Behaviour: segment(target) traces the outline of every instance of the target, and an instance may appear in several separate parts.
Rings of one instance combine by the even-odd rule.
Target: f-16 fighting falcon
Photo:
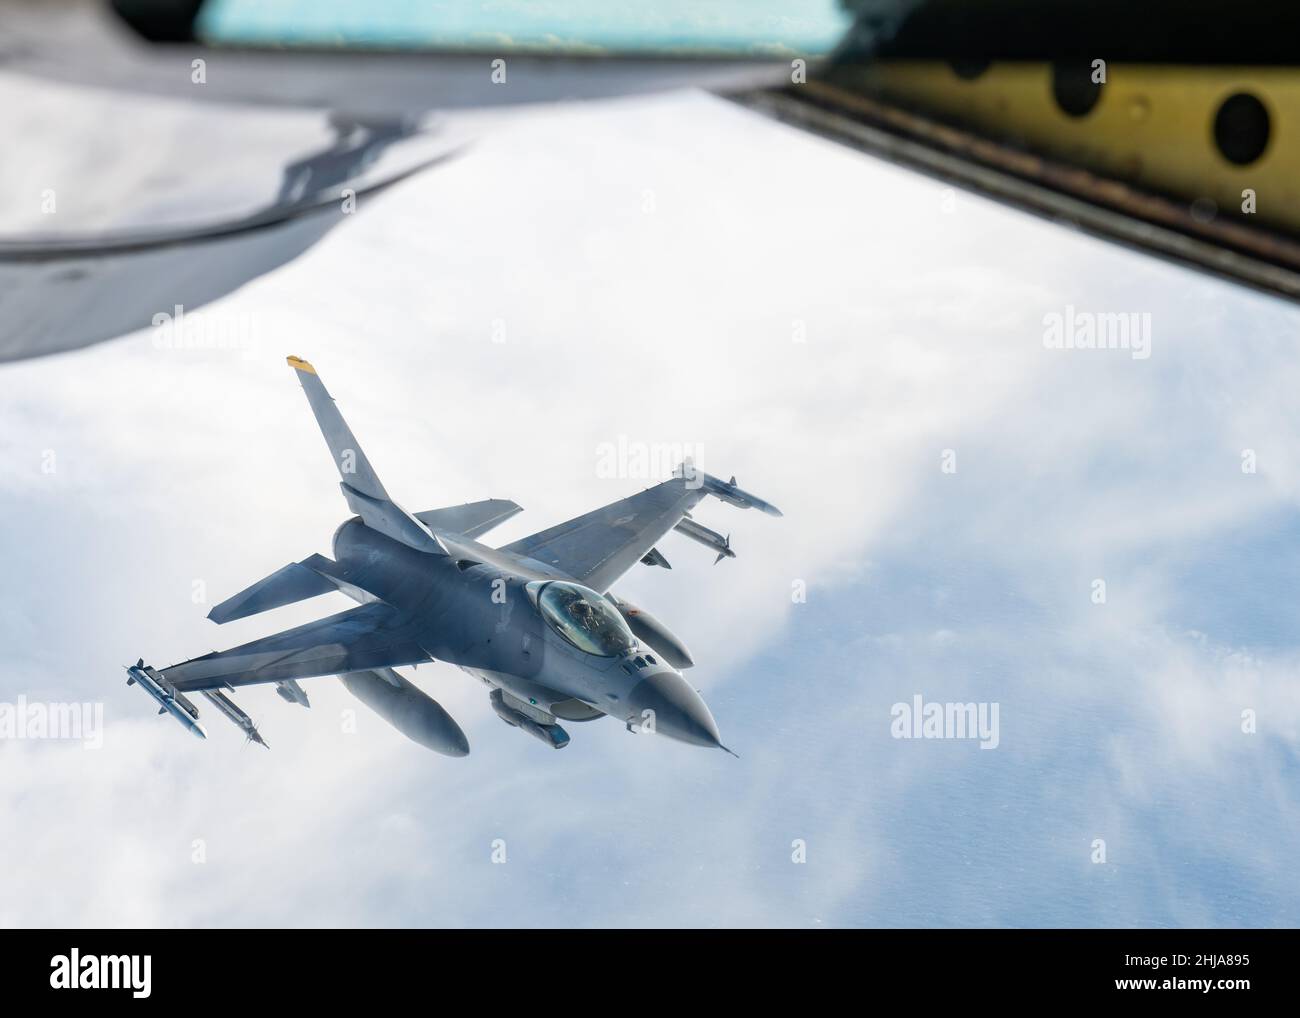
[[[139,684],[160,706],[201,739],[207,737],[189,693],[199,693],[242,730],[248,739],[266,745],[251,718],[229,696],[238,686],[273,683],[285,701],[310,706],[298,680],[338,674],[346,688],[411,740],[447,756],[466,756],[469,742],[456,722],[438,703],[393,669],[438,660],[457,665],[488,687],[491,707],[502,720],[558,750],[571,739],[560,723],[614,717],[634,731],[646,730],[697,746],[723,748],[717,725],[703,699],[680,672],[694,664],[684,644],[653,616],[609,590],[636,563],[672,568],[655,544],[672,529],[718,553],[718,559],[734,556],[728,539],[691,518],[690,511],[709,494],[732,505],[780,517],[779,509],[739,488],[684,464],[670,480],[495,550],[479,542],[481,536],[522,509],[501,498],[410,514],[391,499],[311,363],[289,357],[342,478],[340,488],[353,515],[333,535],[333,559],[316,554],[282,568],[214,607],[208,617],[220,624],[338,590],[359,603],[350,610],[238,647],[156,670],[140,661],[128,668],[128,685]]]

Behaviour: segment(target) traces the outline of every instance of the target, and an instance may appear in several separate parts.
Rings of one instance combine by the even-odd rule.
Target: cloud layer
[[[161,349],[144,333],[77,354],[0,369],[0,500],[9,528],[3,698],[104,699],[109,729],[99,752],[58,743],[0,742],[0,825],[0,864],[21,877],[0,903],[3,924],[718,925],[1294,925],[1300,909],[1289,866],[1300,846],[1295,780],[1300,727],[1292,561],[1300,431],[1289,347],[1298,316],[1276,303],[988,203],[695,94],[506,117],[466,158],[377,197],[304,257],[205,309],[253,323],[253,343],[239,350]],[[239,695],[274,748],[263,753],[216,720],[204,745],[155,716],[118,669],[141,654],[159,666],[343,607],[302,605],[217,629],[203,618],[209,605],[287,562],[321,550],[345,513],[324,448],[283,355],[315,362],[391,491],[413,510],[489,496],[516,498],[527,510],[495,534],[504,542],[632,492],[652,479],[599,477],[598,448],[617,440],[699,446],[703,468],[730,476],[786,510],[781,521],[710,504],[699,517],[732,536],[740,557],[719,566],[687,541],[664,542],[673,571],[638,569],[616,588],[666,621],[693,649],[699,684],[740,760],[630,735],[610,722],[572,726],[573,745],[557,754],[499,723],[470,679],[442,664],[413,673],[467,729],[472,756],[448,761],[403,741],[330,679],[314,680],[310,713],[259,689]],[[1000,703],[1000,745],[890,738],[890,707],[919,693],[928,700]],[[1043,318],[1066,307],[1152,314],[1152,355],[1044,349]]]

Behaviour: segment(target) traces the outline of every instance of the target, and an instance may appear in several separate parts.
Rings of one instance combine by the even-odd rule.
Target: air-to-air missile
[[[160,706],[159,713],[168,713],[200,739],[206,739],[206,731],[199,722],[199,712],[196,706],[153,668],[145,665],[141,658],[135,666],[127,666],[128,686],[137,684],[147,692]]]
[[[200,691],[205,698],[214,705],[217,709],[243,732],[248,740],[269,749],[268,745],[261,736],[251,717],[223,692],[219,690],[205,690]]]
[[[782,512],[772,504],[737,487],[735,475],[728,481],[723,481],[708,474],[701,474],[702,486],[712,494],[724,501],[741,508],[755,508],[770,516],[779,517],[783,516]]]
[[[738,487],[734,474],[728,482],[697,469],[689,460],[681,464],[674,472],[674,476],[685,479],[688,483],[688,487],[702,488],[721,500],[740,508],[755,508],[770,516],[780,517],[784,514],[774,505]]]

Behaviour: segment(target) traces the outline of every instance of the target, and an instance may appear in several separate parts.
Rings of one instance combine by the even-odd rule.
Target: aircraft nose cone
[[[715,721],[703,699],[680,674],[672,671],[661,671],[646,678],[634,687],[627,700],[633,716],[629,719],[634,723],[645,724],[648,720],[644,712],[648,710],[653,711],[653,726],[656,733],[693,745],[714,748],[721,746],[719,732]]]

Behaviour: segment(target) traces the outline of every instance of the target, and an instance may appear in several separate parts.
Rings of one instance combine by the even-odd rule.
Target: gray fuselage
[[[513,698],[517,707],[544,724],[556,719],[589,720],[604,714],[634,726],[699,746],[719,746],[718,729],[704,701],[682,675],[627,632],[630,649],[607,656],[581,650],[545,621],[533,596],[543,582],[570,582],[535,560],[489,548],[457,535],[443,535],[452,550],[450,555],[430,555],[388,538],[353,517],[338,528],[334,537],[334,556],[352,585],[383,600],[399,613],[393,624],[417,642],[432,658],[454,664]],[[578,588],[594,599],[607,603],[600,593]]]

